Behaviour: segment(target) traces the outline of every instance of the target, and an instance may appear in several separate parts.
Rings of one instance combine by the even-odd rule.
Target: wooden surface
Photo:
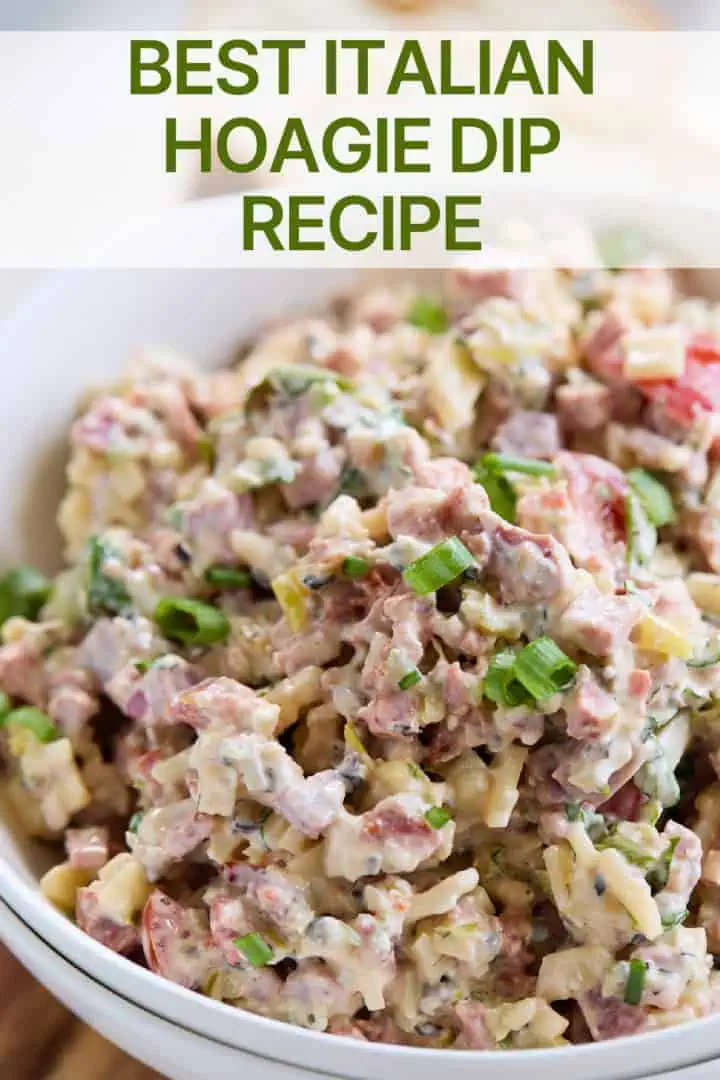
[[[4,1080],[160,1080],[159,1075],[134,1061],[79,1021],[58,1002],[0,945],[0,1077]]]

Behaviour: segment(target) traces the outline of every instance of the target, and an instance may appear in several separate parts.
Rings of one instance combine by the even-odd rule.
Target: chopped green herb
[[[596,843],[598,850],[611,849],[617,850],[631,864],[645,870],[654,866],[656,861],[655,857],[646,853],[640,846],[621,834],[614,832]]]
[[[435,335],[444,333],[449,329],[450,323],[446,309],[439,303],[427,296],[419,295],[414,300],[407,314],[407,321],[418,328]]]
[[[0,579],[0,626],[12,617],[22,617],[32,621],[36,620],[51,591],[50,581],[42,574],[30,566],[21,566],[6,572]]]
[[[139,831],[138,830],[143,817],[143,813],[137,810],[131,817],[128,824],[128,832],[135,834]]]
[[[679,838],[675,837],[670,840],[667,847],[660,857],[656,860],[653,868],[646,875],[646,879],[653,892],[658,892],[665,888],[668,882],[670,868],[676,847],[679,842]]]
[[[625,513],[627,562],[630,567],[634,564],[641,567],[645,565],[654,552],[657,542],[657,535],[656,530],[649,520],[640,501],[634,493],[630,493],[625,498]]]
[[[436,806],[427,810],[424,816],[428,824],[434,829],[438,830],[444,827],[450,821],[452,816],[450,811],[447,807]]]
[[[673,522],[676,516],[672,498],[666,487],[658,480],[643,469],[637,468],[629,471],[627,477],[629,482],[640,502],[651,524],[660,527]]]
[[[441,542],[409,565],[403,573],[404,580],[418,595],[425,595],[434,592],[453,581],[473,564],[473,556],[456,536]]]
[[[60,737],[60,732],[47,715],[39,709],[31,706],[24,706],[5,713],[0,719],[0,726],[16,726],[25,728],[33,734],[40,742],[49,743]]]
[[[344,376],[332,370],[312,365],[293,364],[285,366],[279,366],[271,370],[268,374],[266,380],[271,386],[291,397],[299,397],[306,393],[311,387],[324,382],[334,382],[340,389],[347,390],[352,389],[352,383]]]
[[[517,496],[512,485],[505,475],[485,468],[481,463],[477,463],[473,470],[475,479],[486,491],[492,510],[505,520],[511,523],[516,521]]]
[[[550,637],[541,637],[525,646],[516,656],[514,670],[516,679],[522,684],[537,701],[544,701],[560,691],[568,688],[576,678],[577,666],[559,647]]]
[[[647,964],[642,961],[636,959],[632,959],[629,964],[629,972],[624,993],[624,1002],[629,1005],[637,1006],[641,1002],[647,971]]]
[[[400,680],[398,684],[399,689],[404,691],[409,689],[421,682],[422,677],[417,668],[413,668],[404,675]]]
[[[515,662],[517,654],[511,650],[506,650],[495,655],[490,662],[483,685],[484,696],[497,704],[510,707],[531,703],[532,698],[528,691],[515,677]]]
[[[153,664],[155,660],[147,658],[149,659],[142,659],[135,661],[134,665],[136,669],[140,674],[144,674],[148,672]]]
[[[557,471],[555,466],[549,462],[512,456],[507,454],[489,453],[480,458],[479,466],[493,473],[503,474],[508,472],[535,476],[544,476],[551,477],[556,475]]]
[[[353,466],[346,466],[343,470],[340,480],[340,492],[354,496],[359,496],[366,492],[367,486],[364,475],[360,470]]]
[[[662,916],[661,923],[664,929],[670,929],[676,926],[683,924],[689,915],[689,911],[685,909],[680,912],[673,914]]]
[[[699,669],[711,666],[720,663],[720,635],[714,635],[705,647],[686,661],[688,667]]]
[[[582,806],[578,803],[566,803],[565,806],[566,815],[569,821],[574,822],[582,820]]]
[[[122,581],[105,573],[104,564],[116,555],[110,544],[96,536],[89,540],[88,574],[89,574],[87,593],[88,608],[91,614],[111,614],[118,615],[125,614],[132,609],[132,601]]]
[[[258,933],[250,933],[241,937],[234,939],[233,943],[236,947],[246,958],[253,967],[258,968],[266,966],[273,957],[273,950]]]
[[[208,646],[226,640],[230,632],[230,624],[224,612],[213,606],[193,599],[176,597],[164,597],[155,608],[154,619],[161,631],[167,638],[178,641],[189,646]]]
[[[0,724],[1,726],[5,718],[12,710],[12,703],[10,698],[4,691],[0,690]]]
[[[345,576],[353,579],[365,577],[370,570],[371,564],[367,559],[355,556],[348,556],[344,558],[342,565],[342,571]]]
[[[205,580],[208,584],[214,585],[221,589],[236,589],[247,588],[251,586],[252,580],[250,572],[247,570],[217,565],[209,567],[205,572],[204,576]]]

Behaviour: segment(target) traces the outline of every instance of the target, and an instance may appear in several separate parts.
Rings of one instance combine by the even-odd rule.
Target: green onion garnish
[[[137,810],[131,817],[128,824],[128,832],[135,834],[139,831],[138,830],[143,817],[143,813]]]
[[[266,966],[273,957],[273,950],[258,933],[253,932],[238,938],[234,939],[233,944],[246,958],[253,967],[258,968]]]
[[[458,538],[452,537],[441,542],[409,565],[403,573],[404,580],[417,594],[424,595],[434,592],[453,581],[472,565],[474,558]]]
[[[501,474],[510,472],[534,476],[546,476],[550,477],[556,475],[556,468],[552,463],[539,460],[523,458],[505,454],[487,453],[481,458],[478,465],[488,471]]]
[[[10,698],[4,691],[0,690],[0,726],[4,721],[5,717],[12,711],[12,703]]]
[[[161,631],[167,638],[178,641],[189,646],[210,645],[226,640],[230,632],[230,625],[225,613],[213,606],[193,599],[174,597],[164,597],[155,608],[154,619]]]
[[[210,435],[204,433],[198,438],[196,446],[198,460],[207,465],[210,470],[214,469],[215,461],[215,449],[213,441]]]
[[[142,675],[148,672],[153,665],[154,660],[149,658],[143,658],[135,661],[134,665],[137,671]]]
[[[450,323],[447,312],[443,306],[429,297],[420,295],[415,298],[406,317],[409,323],[431,334],[442,334],[448,330]]]
[[[424,816],[428,824],[434,829],[438,830],[444,827],[450,821],[452,816],[449,809],[445,807],[438,806],[428,809]]]
[[[516,655],[514,669],[515,678],[524,686],[537,701],[544,701],[558,692],[567,688],[574,680],[578,666],[559,647],[550,637],[541,637],[527,645]]]
[[[663,916],[662,915],[661,922],[663,929],[670,929],[678,925],[682,925],[690,913],[687,909],[684,909],[680,912]]]
[[[653,892],[658,892],[664,889],[667,885],[669,877],[670,869],[675,850],[679,842],[679,838],[675,837],[670,840],[666,849],[658,859],[654,860],[654,864],[652,868],[646,875],[646,879]]]
[[[629,965],[629,972],[624,993],[624,1003],[631,1005],[639,1005],[641,1000],[647,971],[647,964],[637,959],[632,959]]]
[[[50,595],[51,585],[47,578],[34,568],[27,566],[20,566],[5,573],[0,579],[0,626],[10,618],[19,616],[34,621]]]
[[[237,589],[250,587],[252,580],[249,571],[230,567],[220,566],[210,566],[205,572],[204,576],[205,580],[208,584],[215,585],[220,588]]]
[[[342,565],[342,571],[344,575],[352,579],[360,578],[366,576],[370,569],[370,563],[367,559],[355,556],[348,556],[344,558]]]
[[[597,842],[596,846],[598,850],[611,849],[617,850],[630,864],[646,870],[654,866],[656,861],[655,857],[646,853],[640,846],[621,834],[613,833]]]
[[[2,716],[0,723],[4,726],[14,725],[25,728],[33,734],[40,742],[49,743],[59,738],[60,732],[47,715],[39,709],[31,706],[25,706],[10,711]]]
[[[339,389],[346,390],[352,389],[352,382],[346,377],[332,370],[314,365],[293,364],[274,367],[267,375],[265,381],[274,388],[281,391],[290,397],[298,397],[304,394],[313,386],[327,382],[331,382],[337,385]]]
[[[720,663],[720,636],[715,635],[705,647],[686,661],[688,667],[699,669],[711,666]]]
[[[418,669],[414,667],[405,674],[399,681],[398,686],[400,690],[407,690],[416,685],[421,681],[422,677]]]
[[[92,537],[88,543],[88,573],[87,602],[91,614],[107,613],[117,615],[127,613],[132,607],[132,601],[122,581],[105,573],[103,568],[106,561],[115,555],[112,547],[99,537]]]
[[[516,518],[517,497],[514,489],[505,475],[488,469],[479,462],[474,466],[474,478],[486,491],[492,510],[505,520],[511,523],[515,522]]]
[[[676,515],[672,499],[670,493],[664,485],[649,473],[641,468],[631,469],[627,474],[627,479],[639,500],[651,524],[659,527],[674,522]]]
[[[531,703],[532,699],[527,690],[515,677],[515,662],[517,654],[510,649],[494,655],[488,668],[483,685],[484,696],[497,704],[510,707]]]

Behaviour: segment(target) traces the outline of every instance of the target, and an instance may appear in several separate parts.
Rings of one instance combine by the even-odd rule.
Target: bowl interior
[[[87,387],[108,380],[143,344],[169,345],[210,366],[230,358],[238,343],[269,322],[321,306],[331,295],[352,287],[353,270],[226,270],[80,270],[58,273],[44,282],[20,311],[0,328],[1,422],[4,433],[4,452],[0,457],[0,487],[5,499],[0,528],[0,566],[19,561],[34,562],[51,571],[59,565],[60,546],[54,520],[63,482],[64,445],[74,409]],[[478,1056],[459,1052],[428,1052],[362,1044],[301,1031],[241,1013],[167,983],[99,947],[48,906],[37,892],[37,874],[47,862],[49,853],[24,841],[0,802],[0,891],[8,903],[51,945],[120,992],[183,1023],[235,1045],[345,1076],[390,1077],[405,1067],[422,1078],[437,1075],[437,1068],[448,1068],[454,1077],[476,1075]],[[562,1062],[566,1077],[630,1077],[689,1063],[720,1051],[720,1021],[700,1021],[691,1027],[633,1040],[626,1051],[617,1043],[563,1050]],[[639,218],[687,262],[690,239],[702,232],[705,250],[720,250],[720,217],[706,209],[652,201],[594,199],[574,195],[572,209],[598,225]],[[170,234],[189,250],[213,229],[220,245],[237,209],[234,199],[222,198],[167,214],[138,230],[134,241],[139,252]],[[548,1078],[559,1063],[556,1052],[504,1053],[503,1073],[507,1078],[528,1076],[531,1069]],[[553,196],[497,199],[493,213],[532,218]],[[704,272],[694,284],[709,294],[717,293],[715,274]]]

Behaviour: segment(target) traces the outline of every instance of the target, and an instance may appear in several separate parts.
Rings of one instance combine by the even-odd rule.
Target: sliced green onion
[[[541,637],[525,646],[516,656],[514,671],[515,676],[537,701],[544,701],[570,686],[574,679],[577,671],[577,666],[559,647],[550,637]]]
[[[672,838],[667,847],[660,857],[654,861],[654,866],[646,875],[646,879],[651,888],[654,892],[658,892],[664,889],[668,883],[670,868],[676,847],[679,842],[679,837]]]
[[[34,621],[50,595],[51,585],[47,578],[40,572],[29,566],[20,566],[5,573],[0,579],[0,626],[10,618],[19,616]]]
[[[415,298],[406,317],[408,322],[420,329],[435,335],[444,333],[449,329],[450,323],[446,309],[438,302],[429,297],[420,295]]]
[[[152,666],[155,660],[149,658],[136,660],[134,665],[136,669],[140,674],[144,674],[148,672]]]
[[[238,938],[234,939],[233,944],[246,958],[253,967],[258,968],[266,966],[273,957],[273,950],[258,933],[253,932]]]
[[[0,690],[0,725],[2,725],[6,716],[12,711],[12,703],[10,698],[4,691]]]
[[[493,656],[488,668],[483,685],[484,696],[497,704],[509,707],[513,707],[523,704],[529,704],[532,699],[526,688],[515,678],[515,662],[517,654],[511,650],[506,650]]]
[[[479,462],[474,466],[474,476],[476,480],[486,491],[492,510],[505,520],[512,523],[516,520],[517,497],[514,489],[505,475],[488,469]]]
[[[450,821],[452,816],[450,811],[447,807],[436,806],[427,810],[424,816],[428,824],[434,829],[438,830],[444,827]]]
[[[657,543],[657,531],[650,521],[639,498],[633,492],[625,496],[625,514],[627,554],[627,562],[630,567],[634,563],[640,567],[644,565],[652,555]]]
[[[631,469],[627,474],[627,478],[642,506],[651,524],[659,527],[673,522],[676,517],[675,511],[671,495],[664,485],[649,473],[641,468]]]
[[[138,830],[143,817],[143,813],[137,810],[131,817],[128,824],[128,832],[135,834],[139,831]]]
[[[355,556],[348,556],[344,558],[342,565],[342,571],[344,575],[352,579],[360,578],[366,576],[370,569],[371,564],[367,559]]]
[[[453,581],[472,565],[474,558],[458,538],[452,537],[441,542],[409,565],[403,573],[404,580],[417,594],[424,595],[434,592]]]
[[[639,1005],[641,1001],[647,972],[647,964],[642,961],[636,959],[632,959],[629,964],[629,972],[624,993],[624,1002],[629,1005]]]
[[[503,474],[508,472],[536,476],[546,476],[550,477],[556,475],[556,467],[550,462],[513,456],[505,454],[489,453],[480,458],[479,466],[491,472]]]
[[[216,607],[193,599],[174,597],[164,597],[155,608],[154,619],[164,636],[189,646],[210,645],[226,640],[230,632],[230,625],[226,615]]]
[[[88,573],[87,602],[91,614],[109,614],[120,615],[132,609],[132,602],[123,582],[105,573],[103,569],[105,562],[115,554],[111,546],[100,537],[92,537],[88,543]]]
[[[252,581],[251,574],[246,570],[218,565],[209,567],[205,572],[204,577],[206,582],[221,588],[237,589],[250,587]]]
[[[422,678],[421,674],[415,666],[401,678],[398,684],[399,690],[407,690],[416,685],[420,682]]]
[[[207,465],[209,469],[213,470],[215,463],[215,448],[211,436],[207,434],[203,434],[198,438],[196,446],[197,451],[197,455],[200,461]]]
[[[314,365],[292,364],[275,367],[266,375],[266,381],[272,386],[291,397],[298,397],[306,393],[311,387],[324,382],[334,382],[340,389],[347,390],[352,388],[352,383],[344,376],[332,370]]]
[[[612,849],[617,850],[630,864],[646,870],[654,866],[656,861],[655,857],[646,853],[640,846],[621,834],[613,833],[596,843],[597,850]]]
[[[565,809],[566,815],[569,821],[574,822],[582,820],[583,812],[581,804],[575,802],[565,803]]]
[[[685,909],[680,912],[660,917],[663,929],[670,929],[676,926],[683,924],[689,915],[689,911]]]
[[[39,709],[31,706],[25,706],[10,711],[2,716],[0,723],[4,726],[16,726],[25,728],[33,734],[40,742],[49,743],[59,738],[60,732],[47,715]]]

